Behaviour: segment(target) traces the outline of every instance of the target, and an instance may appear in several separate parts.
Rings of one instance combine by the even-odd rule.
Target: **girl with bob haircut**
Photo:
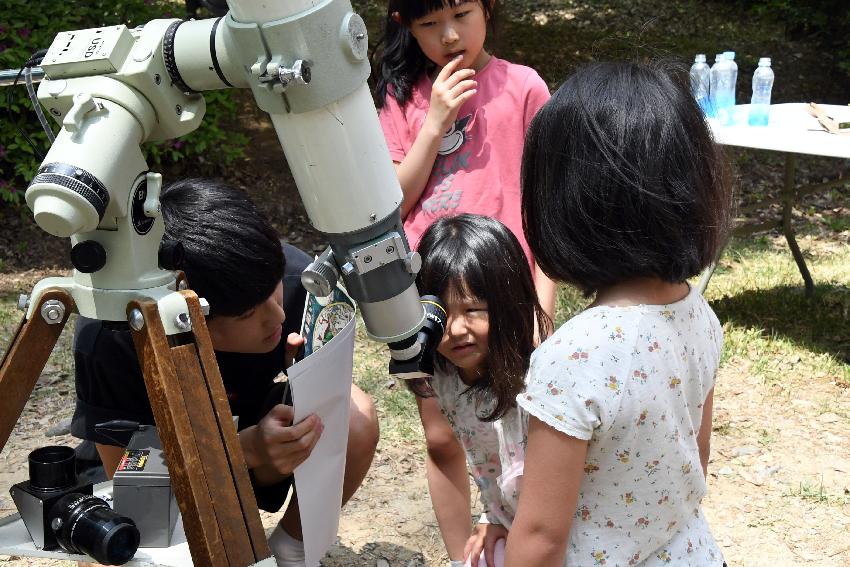
[[[424,234],[419,249],[424,262],[416,281],[421,292],[441,296],[448,311],[446,329],[435,355],[435,374],[431,380],[412,384],[429,444],[435,435],[448,431],[448,438],[440,441],[456,450],[428,453],[427,472],[432,502],[452,565],[494,565],[498,540],[506,538],[516,509],[518,477],[522,472],[526,426],[514,399],[525,389],[525,378],[537,328],[544,337],[551,332],[551,322],[537,301],[530,271],[517,239],[501,222],[476,214],[439,218]],[[475,528],[470,530],[470,497],[466,463],[478,487],[484,512]]]
[[[548,86],[533,69],[494,57],[483,45],[495,18],[496,0],[388,0],[384,46],[377,75],[376,102],[380,109],[380,121],[403,193],[401,209],[405,232],[413,248],[417,248],[425,229],[438,218],[463,213],[483,214],[503,222],[519,240],[532,271],[539,299],[550,317],[554,312],[555,286],[536,266],[523,235],[520,208],[520,162],[525,133],[535,113],[549,98]]]
[[[532,121],[523,157],[523,212],[526,235],[537,262],[551,278],[576,285],[595,299],[587,309],[564,324],[536,350],[531,360],[527,390],[516,398],[521,409],[529,414],[526,463],[518,511],[508,539],[506,562],[508,566],[613,565],[659,565],[723,566],[723,557],[700,508],[706,485],[714,386],[722,345],[722,326],[703,297],[686,283],[712,261],[726,235],[730,214],[730,194],[725,165],[688,87],[687,72],[666,63],[599,63],[584,68],[568,79]]]

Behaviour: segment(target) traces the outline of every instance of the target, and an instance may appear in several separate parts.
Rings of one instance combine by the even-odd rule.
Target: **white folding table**
[[[831,134],[824,130],[815,118],[808,113],[803,102],[771,105],[769,125],[763,127],[747,126],[749,105],[737,105],[733,111],[734,125],[723,126],[713,119],[708,120],[714,139],[718,144],[781,152],[785,154],[784,186],[778,197],[764,200],[740,208],[738,212],[748,212],[776,203],[782,203],[782,214],[780,219],[756,224],[749,223],[735,227],[731,233],[737,237],[775,228],[781,228],[805,283],[806,295],[811,296],[814,289],[813,281],[795,237],[791,223],[792,207],[800,197],[839,185],[850,183],[850,176],[843,176],[823,183],[801,186],[795,185],[796,160],[799,155],[811,155],[850,160],[850,134]],[[841,122],[850,121],[850,106],[830,105],[819,105],[835,120]],[[705,290],[716,266],[716,260],[703,274],[698,286],[700,293]]]

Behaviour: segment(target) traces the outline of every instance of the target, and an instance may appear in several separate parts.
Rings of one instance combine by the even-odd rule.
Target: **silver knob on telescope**
[[[311,80],[311,68],[308,62],[301,60],[296,60],[290,68],[282,67],[278,69],[278,76],[282,87],[285,89],[293,83],[297,83],[303,85],[309,84]]]
[[[265,73],[259,77],[259,82],[271,84],[274,90],[281,93],[294,84],[306,85],[310,83],[312,78],[312,73],[310,63],[304,60],[297,60],[289,67],[282,65],[277,57],[266,65]]]
[[[301,279],[303,286],[312,294],[317,297],[326,297],[331,294],[339,278],[339,273],[335,264],[331,248],[328,248],[313,262],[302,272]]]

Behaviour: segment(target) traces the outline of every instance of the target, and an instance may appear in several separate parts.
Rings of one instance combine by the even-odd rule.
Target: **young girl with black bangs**
[[[425,231],[419,249],[424,262],[417,278],[419,292],[441,296],[447,311],[446,331],[437,349],[434,377],[427,383],[413,384],[428,442],[453,446],[455,451],[428,451],[427,472],[432,501],[452,565],[494,566],[508,532],[516,510],[519,478],[522,474],[526,426],[516,407],[515,397],[524,390],[529,358],[535,346],[535,328],[545,337],[551,330],[551,322],[537,301],[530,272],[517,239],[501,222],[476,214],[440,218]],[[467,463],[479,490],[484,513],[472,531]],[[434,439],[443,434],[450,439]]]
[[[519,240],[531,269],[539,299],[549,316],[554,314],[555,286],[536,266],[523,235],[520,211],[520,162],[524,137],[533,116],[549,97],[548,87],[533,69],[494,57],[484,47],[488,27],[492,27],[497,0],[390,0],[388,4],[384,47],[377,80],[377,102],[380,107],[380,120],[403,192],[402,212],[405,232],[412,247],[416,249],[425,230],[436,218],[464,213],[482,214],[497,219],[507,226]]]
[[[523,158],[523,209],[525,232],[536,259],[550,277],[576,285],[595,300],[587,309],[564,324],[536,350],[532,358],[526,391],[517,396],[518,405],[528,414],[528,440],[521,497],[506,549],[507,566],[615,565],[721,567],[725,563],[700,507],[706,486],[715,378],[722,348],[722,328],[706,300],[686,282],[714,259],[730,220],[730,194],[724,164],[688,86],[687,72],[664,64],[603,63],[586,67],[567,80],[531,124]]]

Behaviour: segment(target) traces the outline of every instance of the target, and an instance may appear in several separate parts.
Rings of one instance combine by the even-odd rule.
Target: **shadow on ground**
[[[806,298],[802,283],[798,286],[788,285],[765,289],[739,291],[734,295],[710,302],[713,309],[722,322],[745,327],[762,329],[767,335],[783,337],[813,352],[829,354],[846,363],[850,363],[850,287],[831,284],[816,284],[813,298]]]
[[[427,563],[422,553],[399,545],[387,542],[371,542],[363,545],[359,553],[350,548],[338,544],[333,547],[323,559],[321,563],[323,567],[349,567],[357,565],[369,566],[378,565],[378,561],[382,559],[391,567],[424,567]]]

